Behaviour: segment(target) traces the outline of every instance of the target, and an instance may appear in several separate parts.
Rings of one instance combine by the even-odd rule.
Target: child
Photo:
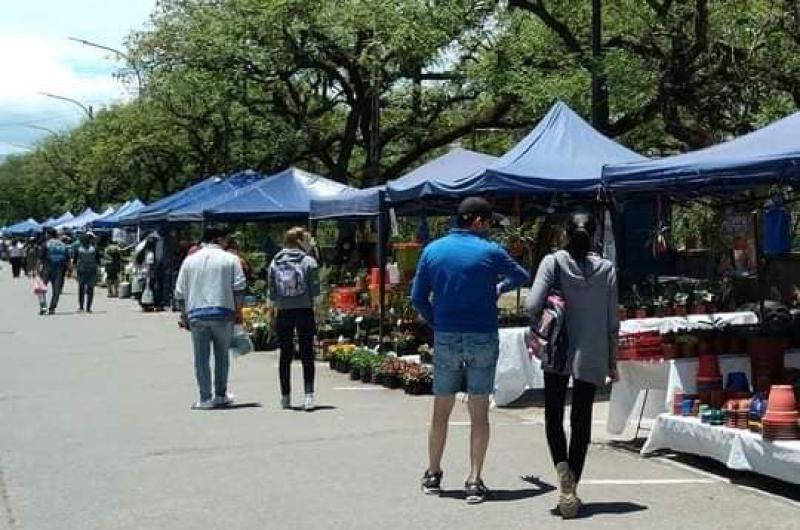
[[[38,297],[40,308],[39,315],[45,315],[47,312],[47,300],[46,296],[47,292],[47,285],[38,274],[34,276],[33,283],[33,293]]]

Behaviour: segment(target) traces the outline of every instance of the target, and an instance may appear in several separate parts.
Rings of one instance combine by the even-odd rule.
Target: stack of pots
[[[697,389],[700,402],[708,404],[715,409],[721,408],[724,402],[724,394],[722,390],[722,379],[717,356],[704,350],[699,357],[699,366],[697,380]]]
[[[798,440],[798,420],[800,416],[798,412],[793,387],[789,385],[774,385],[771,389],[766,414],[763,419],[763,429],[762,433],[765,440]]]
[[[764,392],[756,392],[756,393],[750,403],[748,427],[751,432],[761,433],[762,428],[762,420],[766,412],[767,402]]]
[[[749,342],[748,348],[750,352],[752,375],[756,391],[768,392],[773,383],[781,381],[783,375],[784,363],[785,341],[779,338],[765,337],[752,337]]]
[[[725,406],[726,416],[726,420],[725,424],[727,427],[745,430],[748,428],[748,424],[750,409],[750,399],[732,399],[727,401]]]

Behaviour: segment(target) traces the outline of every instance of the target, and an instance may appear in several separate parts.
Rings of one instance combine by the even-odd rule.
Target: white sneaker
[[[286,395],[281,397],[281,405],[282,409],[290,409],[291,407],[291,400],[289,395]]]
[[[228,407],[232,405],[234,401],[234,395],[230,393],[227,393],[226,396],[215,396],[212,401],[214,406],[220,408],[224,407]]]
[[[210,410],[215,408],[214,399],[207,399],[209,400],[199,401],[193,404],[192,407],[193,410]]]
[[[307,394],[306,393],[303,407],[304,411],[313,411],[315,407],[314,400],[314,394]]]

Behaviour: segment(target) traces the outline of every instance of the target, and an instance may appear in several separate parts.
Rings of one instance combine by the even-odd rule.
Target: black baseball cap
[[[484,219],[491,219],[494,223],[499,224],[503,222],[505,218],[501,215],[493,212],[493,207],[489,201],[481,197],[469,197],[462,200],[457,211],[458,215],[461,219],[471,216],[480,217]]]

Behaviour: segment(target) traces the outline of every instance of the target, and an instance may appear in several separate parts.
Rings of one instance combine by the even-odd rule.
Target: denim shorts
[[[434,383],[433,388],[435,396],[453,395],[463,390],[472,395],[487,395],[493,393],[495,372],[499,351],[498,332],[483,333],[436,332],[434,340]]]

